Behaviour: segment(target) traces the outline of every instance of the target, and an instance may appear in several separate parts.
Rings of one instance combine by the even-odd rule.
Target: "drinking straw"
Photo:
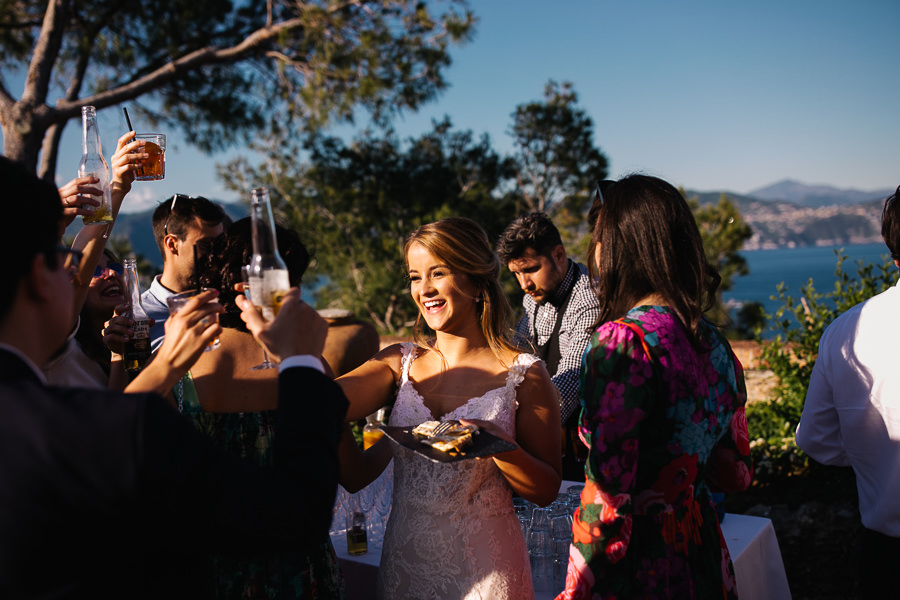
[[[134,131],[134,129],[130,121],[130,119],[126,107],[123,107],[123,109],[125,116],[129,129],[129,131]]]

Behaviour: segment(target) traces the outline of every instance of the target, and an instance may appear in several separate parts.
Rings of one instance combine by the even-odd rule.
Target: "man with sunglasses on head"
[[[165,336],[164,323],[169,314],[167,300],[169,296],[196,288],[194,259],[207,253],[212,241],[224,233],[224,227],[227,217],[222,207],[203,197],[176,194],[156,207],[152,217],[153,233],[163,259],[163,272],[154,278],[149,289],[142,294],[142,303],[145,310],[155,322],[150,331],[151,349],[155,352],[161,345]]]
[[[197,560],[213,552],[234,555],[274,553],[310,548],[328,533],[338,474],[337,445],[348,403],[339,386],[323,373],[321,357],[328,324],[292,290],[286,295],[278,316],[271,324],[262,320],[249,303],[239,301],[250,330],[274,358],[281,358],[273,467],[261,468],[226,456],[157,394],[124,394],[107,390],[48,386],[39,368],[65,340],[73,320],[73,278],[83,253],[59,245],[63,207],[56,189],[12,161],[0,156],[0,176],[9,222],[28,224],[0,237],[0,254],[6,259],[4,277],[0,279],[0,418],[0,598],[30,599],[205,598],[210,596]],[[222,327],[197,314],[184,341],[190,353],[186,369]],[[201,301],[195,297],[183,310],[192,311]],[[171,323],[183,325],[180,310]]]
[[[514,274],[525,295],[523,302],[525,313],[516,328],[518,336],[530,343],[536,355],[543,359],[559,394],[561,419],[563,428],[563,478],[569,480],[583,480],[587,448],[578,441],[577,422],[580,404],[578,388],[582,355],[590,340],[591,328],[599,316],[599,303],[592,289],[586,266],[568,258],[558,230],[545,212],[532,212],[513,221],[500,236],[496,250],[501,262]]]

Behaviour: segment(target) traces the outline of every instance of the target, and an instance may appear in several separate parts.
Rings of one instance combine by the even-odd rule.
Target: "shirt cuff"
[[[320,359],[313,355],[306,354],[304,355],[295,355],[287,357],[280,362],[279,369],[279,373],[288,368],[301,367],[313,368],[323,374],[325,374],[324,368]]]

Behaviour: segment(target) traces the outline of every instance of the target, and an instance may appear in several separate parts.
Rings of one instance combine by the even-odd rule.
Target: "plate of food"
[[[516,449],[517,445],[494,435],[473,425],[464,425],[457,421],[427,421],[415,427],[400,427],[382,426],[386,436],[402,446],[419,454],[434,462],[446,463],[475,458],[487,457]]]

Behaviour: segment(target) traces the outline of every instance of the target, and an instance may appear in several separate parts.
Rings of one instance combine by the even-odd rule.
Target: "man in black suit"
[[[58,243],[62,208],[56,188],[0,156],[4,219],[11,225],[0,238],[0,256],[4,265],[0,291],[0,598],[81,598],[202,597],[202,575],[191,569],[207,553],[260,553],[302,549],[305,541],[321,540],[328,530],[337,480],[337,445],[347,403],[339,387],[319,370],[328,325],[292,289],[276,321],[267,326],[248,306],[244,313],[251,329],[275,356],[283,357],[279,379],[279,421],[274,450],[276,466],[265,470],[227,458],[158,396],[48,387],[38,367],[63,343],[73,320],[69,269],[78,256]]]

